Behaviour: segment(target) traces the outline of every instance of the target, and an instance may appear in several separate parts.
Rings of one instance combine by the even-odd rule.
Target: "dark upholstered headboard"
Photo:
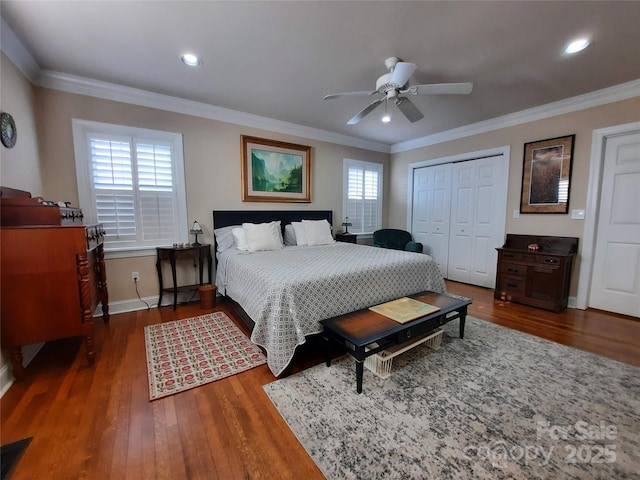
[[[326,219],[333,227],[333,212],[330,210],[213,210],[213,226],[214,230],[225,226],[240,225],[245,222],[248,223],[264,223],[274,221],[281,221],[281,227],[283,231],[286,224],[303,220],[319,220]],[[214,237],[214,250],[216,245]]]
[[[263,223],[280,220],[283,229],[286,224],[303,220],[320,220],[325,219],[333,226],[332,220],[333,212],[329,210],[213,210],[213,228],[215,229],[227,226],[236,225],[240,225],[244,222],[251,223]]]

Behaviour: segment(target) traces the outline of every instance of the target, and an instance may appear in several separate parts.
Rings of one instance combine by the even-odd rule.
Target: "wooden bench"
[[[367,308],[347,314],[324,320],[320,322],[324,327],[323,338],[328,342],[333,341],[343,346],[356,360],[357,393],[362,393],[363,365],[366,358],[392,346],[409,343],[419,336],[432,331],[454,319],[460,319],[459,336],[464,339],[464,331],[467,309],[472,300],[425,291],[408,297],[440,308],[439,310],[405,323],[400,323]],[[326,362],[327,366],[331,366],[331,360],[327,355]]]

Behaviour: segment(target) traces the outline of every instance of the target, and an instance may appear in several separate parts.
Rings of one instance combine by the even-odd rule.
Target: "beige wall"
[[[342,217],[342,169],[343,157],[382,163],[386,172],[389,168],[389,154],[375,152],[254,129],[207,119],[41,88],[35,88],[39,137],[42,150],[47,152],[41,163],[45,196],[53,200],[66,200],[78,205],[71,119],[74,118],[182,133],[183,140],[188,217],[190,222],[197,219],[206,233],[198,239],[208,243],[212,243],[212,209],[332,209],[337,220]],[[312,204],[261,203],[241,202],[240,134],[250,135],[312,146]],[[135,286],[131,280],[131,271],[140,271],[139,292],[142,297],[155,296],[158,291],[157,277],[155,269],[155,256],[124,259],[111,259],[107,261],[108,284],[111,303],[136,298]],[[183,275],[193,275],[188,271]]]
[[[30,191],[35,196],[41,195],[42,189],[35,121],[31,84],[4,54],[0,52],[0,111],[10,113],[14,119],[16,126],[17,134],[15,146],[10,150],[0,145],[0,185]],[[7,363],[4,353],[0,357],[0,388],[5,388],[8,381]],[[24,352],[25,358],[33,355],[33,350]]]
[[[15,122],[17,132],[16,143],[14,147],[10,149],[0,146],[0,185],[30,191],[35,196],[41,196],[42,188],[36,132],[36,127],[31,84],[5,55],[0,52],[0,110],[11,114]]]
[[[513,218],[513,211],[519,209],[520,201],[524,143],[543,139],[576,134],[570,189],[569,209],[586,209],[587,192],[593,130],[633,122],[640,120],[640,97],[627,100],[498,130],[457,140],[399,153],[392,154],[390,186],[391,192],[388,208],[389,216],[389,227],[406,228],[408,180],[409,164],[423,161],[510,145],[510,160],[508,194],[506,216],[506,233],[512,233],[577,237],[583,239],[584,220],[570,220],[570,214],[523,214],[518,218]],[[570,295],[576,296],[580,264],[579,255],[574,265]]]

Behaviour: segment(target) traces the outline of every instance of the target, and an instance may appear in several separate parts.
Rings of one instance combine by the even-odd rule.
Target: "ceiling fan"
[[[402,62],[398,57],[391,57],[385,60],[385,66],[389,69],[389,73],[383,75],[377,79],[375,91],[350,92],[326,95],[324,100],[347,96],[368,96],[377,94],[381,96],[349,120],[347,124],[352,125],[356,124],[375,109],[378,105],[389,100],[394,100],[396,105],[409,121],[413,123],[425,117],[406,96],[400,96],[407,94],[415,95],[432,94],[470,94],[473,88],[473,83],[450,83],[417,85],[409,86],[408,81],[418,66],[413,63]]]

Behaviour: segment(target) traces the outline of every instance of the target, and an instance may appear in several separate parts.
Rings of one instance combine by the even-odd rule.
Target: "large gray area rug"
[[[458,321],[446,325],[441,348],[433,351],[421,346],[394,358],[391,376],[384,380],[365,369],[362,395],[356,394],[354,358],[345,355],[334,361],[330,368],[322,364],[264,386],[265,391],[304,447],[328,479],[531,479],[609,479],[640,478],[640,369],[472,318],[468,317],[464,341],[458,338]]]

